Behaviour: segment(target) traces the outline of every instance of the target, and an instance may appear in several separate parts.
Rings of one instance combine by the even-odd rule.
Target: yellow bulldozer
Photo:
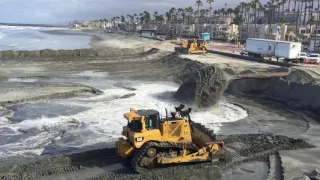
[[[224,142],[215,142],[215,136],[209,136],[193,126],[193,122],[190,117],[191,107],[186,110],[182,110],[185,106],[181,104],[179,107],[175,107],[176,112],[171,112],[171,116],[169,117],[166,109],[166,117],[160,117],[158,110],[135,110],[131,108],[129,112],[123,114],[128,121],[128,125],[123,127],[122,135],[126,137],[119,138],[116,144],[116,152],[118,156],[125,158],[131,158],[131,164],[134,170],[138,173],[143,173],[147,171],[151,168],[157,168],[165,165],[198,162],[216,161],[224,158]]]
[[[175,52],[183,54],[204,54],[208,52],[208,45],[206,41],[207,40],[200,39],[194,40],[196,39],[192,39],[190,40],[189,40],[181,42],[179,47],[175,47]]]

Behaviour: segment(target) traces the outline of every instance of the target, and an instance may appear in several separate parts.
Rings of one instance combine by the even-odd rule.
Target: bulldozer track
[[[144,168],[140,166],[139,167],[139,162],[140,162],[147,151],[150,147],[167,148],[178,148],[182,150],[184,145],[183,143],[164,142],[152,142],[152,141],[144,144],[142,147],[137,150],[132,158],[132,162],[131,163],[134,170],[139,173],[144,174],[151,171],[149,170],[151,169]],[[189,150],[197,151],[197,148],[191,143],[187,143],[185,147]],[[152,170],[154,170],[153,168]]]

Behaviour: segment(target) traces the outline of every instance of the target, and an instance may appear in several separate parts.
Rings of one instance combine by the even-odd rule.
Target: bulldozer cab
[[[198,47],[200,47],[200,45],[204,44],[204,40],[198,39],[197,42]]]
[[[125,113],[124,116],[128,121],[128,125],[123,128],[122,135],[126,136],[129,141],[137,148],[138,148],[146,142],[151,141],[155,141],[159,142],[164,141],[184,141],[191,142],[191,130],[189,124],[190,123],[188,119],[191,109],[184,111],[179,110],[179,106],[176,112],[172,112],[170,117],[167,112],[165,117],[160,117],[159,111],[153,110],[138,110],[130,109],[130,112]],[[179,112],[179,116],[175,115]]]
[[[132,131],[137,132],[142,132],[151,129],[159,129],[159,125],[160,119],[159,112],[155,110],[138,110],[136,111],[132,109],[130,109],[130,111],[131,112],[123,114],[128,121],[128,125],[126,126],[132,130]]]

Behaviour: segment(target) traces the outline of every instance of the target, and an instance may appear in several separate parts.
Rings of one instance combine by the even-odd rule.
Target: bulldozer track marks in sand
[[[138,171],[144,174],[137,174],[129,168],[124,172],[109,172],[92,177],[91,180],[124,179],[176,179],[183,173],[187,174],[198,169],[212,170],[219,169],[224,170],[232,166],[238,165],[252,161],[268,161],[270,155],[276,154],[280,150],[291,150],[298,149],[313,148],[314,146],[300,139],[295,139],[284,136],[269,134],[238,134],[225,136],[219,135],[215,136],[212,130],[207,129],[201,124],[193,122],[192,125],[212,138],[218,141],[223,140],[226,147],[224,161],[210,162],[206,162],[195,164],[191,164],[173,165],[159,168],[147,169],[134,166]],[[115,152],[115,148],[108,148],[106,149],[94,150],[76,154],[50,158],[31,163],[24,165],[14,165],[0,168],[0,179],[35,179],[52,175],[65,174],[95,167],[102,167],[118,163],[125,163],[126,160],[116,157]],[[171,147],[182,148],[181,144],[175,143],[161,143],[152,142],[145,144],[145,148],[141,148],[134,157],[132,157],[134,163],[141,159],[141,154],[144,154],[148,148],[152,146]],[[245,146],[236,150],[232,150],[228,145],[233,143],[241,143]],[[194,148],[189,145],[189,149]],[[175,173],[178,171],[181,173]]]
[[[96,167],[102,167],[122,161],[122,159],[116,156],[115,152],[115,148],[108,148],[102,149],[89,151],[75,154],[55,157],[50,158],[41,160],[27,164],[23,165],[15,165],[4,167],[0,167],[0,178],[3,179],[34,179],[46,176],[53,175],[64,174],[85,169]]]

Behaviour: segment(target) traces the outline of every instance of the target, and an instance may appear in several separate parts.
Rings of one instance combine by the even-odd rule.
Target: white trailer
[[[263,58],[264,57],[271,57],[269,58],[275,57],[276,59],[283,58],[285,62],[287,62],[294,61],[292,62],[298,61],[299,54],[301,51],[301,46],[302,46],[300,42],[280,41],[264,39],[248,38],[246,41],[246,51],[248,52],[248,56],[255,57]]]

